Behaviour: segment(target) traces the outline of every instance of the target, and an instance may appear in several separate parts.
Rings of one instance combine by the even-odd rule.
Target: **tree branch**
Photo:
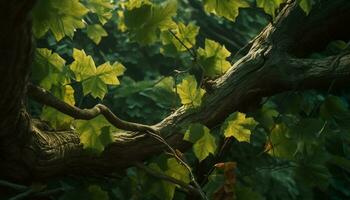
[[[52,107],[65,114],[77,119],[89,120],[94,118],[102,114],[106,119],[108,121],[117,128],[129,131],[138,131],[143,132],[150,131],[154,133],[158,133],[155,129],[150,126],[131,122],[125,121],[119,118],[107,107],[105,105],[99,104],[90,109],[81,109],[77,107],[70,105],[59,99],[44,89],[29,83],[28,86],[28,95],[35,100],[42,104]]]
[[[314,26],[308,26],[326,18],[330,23],[321,23],[318,30],[326,31],[329,24],[340,23],[336,26],[347,26],[342,22],[350,20],[350,16],[346,15],[346,19],[337,21],[331,19],[333,15],[328,14],[340,11],[350,14],[350,1],[344,0],[336,0],[332,1],[320,0],[324,3],[319,4],[307,17],[295,0],[284,7],[274,23],[267,26],[254,41],[248,53],[234,64],[226,74],[214,81],[213,89],[207,92],[200,107],[195,110],[188,109],[181,107],[162,121],[151,127],[161,134],[169,145],[174,149],[184,150],[189,148],[190,144],[183,140],[183,133],[190,123],[200,123],[210,128],[217,126],[225,120],[228,115],[237,110],[244,111],[257,108],[262,97],[270,96],[287,90],[326,89],[335,80],[335,87],[350,84],[350,53],[345,52],[338,56],[333,56],[321,59],[314,59],[300,58],[300,55],[305,55],[306,50],[299,54],[295,45],[301,38],[299,27],[302,27],[302,32],[306,35],[313,31]],[[63,174],[101,175],[120,170],[162,152],[167,148],[165,144],[155,140],[147,134],[148,128],[144,127],[146,131],[142,131],[132,126],[120,126],[119,121],[116,125],[126,130],[136,130],[114,133],[114,142],[107,146],[101,155],[92,155],[85,151],[80,143],[79,135],[73,131],[46,131],[32,125],[31,136],[21,148],[10,155],[18,157],[23,162],[11,162],[0,160],[0,176],[20,177],[24,179],[40,179],[49,178]],[[328,34],[320,32],[316,40],[322,40],[323,35],[329,42]],[[66,108],[64,104],[63,108],[74,114],[80,113],[70,107]],[[98,107],[93,113],[104,112],[102,108]],[[48,105],[56,103],[55,102],[42,102]],[[334,15],[334,19],[338,19],[339,15]],[[311,41],[314,37],[307,37]],[[302,48],[309,48],[305,44]],[[115,118],[111,115],[111,121]]]

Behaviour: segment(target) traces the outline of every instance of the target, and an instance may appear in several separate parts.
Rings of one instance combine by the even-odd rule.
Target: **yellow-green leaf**
[[[107,85],[119,85],[120,83],[117,77],[123,74],[126,68],[120,63],[115,63],[112,65],[108,62],[101,65],[96,68],[95,64],[91,56],[87,56],[83,50],[73,49],[73,57],[75,60],[71,65],[71,70],[74,72],[76,80],[82,82],[84,95],[91,94],[93,97],[103,99],[108,90]]]
[[[161,34],[161,39],[163,44],[166,45],[172,44],[176,47],[177,51],[187,51],[186,47],[191,48],[195,45],[196,41],[196,35],[197,37],[199,31],[199,27],[192,23],[189,23],[186,27],[186,25],[180,22],[177,26],[176,29],[170,30],[176,35],[177,39],[167,30],[163,31]]]
[[[85,149],[91,150],[91,151],[99,153],[103,151],[105,146],[112,141],[111,129],[111,125],[107,122],[103,116],[99,116],[91,120],[76,120],[74,123],[76,130],[76,132],[80,134],[80,141],[83,145]]]
[[[200,161],[204,160],[210,154],[214,154],[216,150],[217,146],[216,144],[215,137],[211,135],[210,130],[205,126],[197,123],[195,124],[191,124],[189,128],[187,130],[184,135],[184,140],[194,143],[192,148],[194,153],[198,159]]]
[[[88,11],[86,7],[77,0],[39,0],[33,10],[33,33],[35,37],[39,38],[45,35],[50,29],[57,41],[60,41],[63,37],[67,36],[72,38],[76,29],[85,27],[83,20],[83,18]]]
[[[92,40],[97,44],[99,44],[101,40],[102,37],[108,36],[107,32],[106,32],[102,26],[98,24],[93,24],[95,25],[88,25],[87,28],[87,33],[88,37]]]
[[[181,102],[183,105],[187,105],[195,107],[197,107],[201,105],[203,95],[205,94],[205,90],[201,88],[197,88],[197,82],[194,76],[190,75],[188,75],[183,79],[181,83],[177,85],[177,93],[178,93],[181,100]]]
[[[257,0],[257,6],[263,8],[265,12],[266,13],[272,16],[272,18],[275,18],[275,13],[278,8],[279,8],[280,4],[284,2],[286,0]]]
[[[249,5],[247,1],[245,0],[204,0],[204,7],[205,11],[209,13],[213,13],[219,16],[224,17],[234,22],[239,13],[239,8],[242,8],[249,7]]]
[[[88,0],[87,2],[86,0],[86,5],[90,12],[95,13],[98,17],[99,21],[104,25],[112,16],[112,12],[114,7],[110,0]]]
[[[238,141],[243,142],[250,142],[251,129],[252,131],[258,123],[252,118],[250,117],[247,118],[245,114],[239,112],[235,112],[229,116],[225,121],[222,127],[223,132],[226,138],[227,137],[235,137]]]
[[[205,48],[199,48],[197,52],[198,52],[198,61],[202,68],[203,68],[205,76],[214,77],[218,75],[221,75],[227,71],[231,66],[230,62],[226,60],[231,54],[225,47],[216,42],[212,40],[206,39],[205,42]]]
[[[39,82],[40,86],[48,90],[50,90],[53,85],[57,85],[62,84],[67,82],[67,78],[63,72],[63,68],[65,64],[65,60],[62,58],[56,53],[52,53],[52,51],[48,49],[42,48],[37,48],[36,51],[33,64],[33,71],[35,71],[35,73],[33,73],[32,80],[35,82]]]

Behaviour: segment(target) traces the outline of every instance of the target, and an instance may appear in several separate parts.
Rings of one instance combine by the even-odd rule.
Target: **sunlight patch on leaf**
[[[79,82],[82,82],[84,95],[91,94],[93,97],[103,99],[108,90],[107,85],[119,85],[120,83],[117,77],[123,74],[126,68],[120,63],[115,63],[112,65],[108,62],[101,65],[96,68],[95,64],[91,56],[87,56],[83,50],[73,49],[73,55],[74,61],[69,68],[74,72],[76,80]]]
[[[50,29],[53,34],[56,40],[59,41],[66,36],[73,38],[74,33],[76,29],[85,27],[85,22],[84,24],[83,18],[89,10],[77,0],[39,0],[33,10],[33,33],[36,38],[42,38]]]
[[[239,13],[239,8],[245,8],[250,6],[246,0],[219,0],[221,1],[215,0],[204,0],[204,8],[206,12],[215,14],[221,17],[224,17],[228,19],[228,20],[235,21],[235,20]]]
[[[205,94],[205,90],[201,88],[197,88],[197,82],[194,76],[190,75],[188,75],[183,79],[181,83],[177,85],[177,93],[178,93],[181,100],[181,103],[184,105],[190,106],[197,107],[201,105],[203,95]]]
[[[240,142],[250,142],[250,138],[251,132],[256,126],[258,124],[254,119],[250,117],[246,117],[245,113],[235,112],[229,116],[225,121],[222,127],[223,132],[226,138],[227,137],[234,137]]]
[[[225,47],[216,42],[212,40],[206,39],[205,42],[205,48],[199,48],[197,52],[198,54],[198,61],[201,67],[203,68],[205,76],[213,77],[224,74],[231,66],[230,62],[226,60],[231,54]]]
[[[90,0],[86,1],[86,6],[89,10],[90,12],[95,13],[98,17],[98,18],[102,25],[104,25],[112,16],[112,12],[114,7],[110,0]]]
[[[278,8],[279,8],[280,4],[284,2],[286,0],[257,0],[257,6],[261,8],[263,8],[264,12],[272,16],[272,18],[275,18],[275,13]]]
[[[89,38],[95,42],[95,44],[99,44],[101,40],[102,37],[108,36],[107,32],[105,30],[102,26],[98,24],[93,24],[95,25],[88,25],[87,28],[87,34]]]
[[[209,154],[214,154],[216,150],[217,147],[215,137],[211,135],[210,130],[205,126],[198,123],[194,124],[191,124],[187,130],[184,135],[184,140],[194,143],[192,148],[194,153],[200,162],[201,161],[205,159],[205,158],[209,156]]]

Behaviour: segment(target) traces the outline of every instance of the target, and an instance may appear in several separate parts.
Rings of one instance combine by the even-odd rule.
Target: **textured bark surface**
[[[29,75],[32,56],[31,22],[29,12],[34,4],[33,0],[24,1],[16,0],[11,1],[0,1],[0,8],[1,9],[0,16],[1,23],[0,40],[0,92],[0,158],[0,172],[6,176],[9,175],[15,177],[20,177],[27,172],[25,164],[25,157],[22,157],[22,152],[26,143],[30,142],[30,130],[29,117],[26,113],[24,107],[24,102],[26,97],[25,90]]]
[[[190,144],[182,140],[183,130],[189,123],[198,122],[211,128],[221,123],[231,113],[237,110],[245,111],[256,108],[261,98],[285,91],[296,89],[327,89],[332,82],[337,86],[345,85],[350,83],[350,52],[321,59],[308,59],[303,57],[316,50],[321,48],[330,41],[336,39],[349,39],[349,30],[339,29],[347,26],[346,22],[350,21],[350,2],[346,0],[323,0],[320,4],[315,6],[307,17],[295,2],[287,3],[273,24],[269,24],[255,39],[248,53],[233,65],[227,73],[213,82],[208,88],[202,106],[195,110],[187,110],[180,108],[162,121],[152,127],[160,132],[174,148],[183,149],[190,148]],[[151,138],[146,133],[127,131],[115,134],[115,142],[109,145],[100,156],[91,155],[84,151],[80,143],[78,134],[71,131],[52,131],[46,130],[37,123],[32,123],[32,128],[26,127],[28,121],[21,109],[22,102],[26,98],[24,94],[31,55],[29,24],[24,17],[21,21],[21,28],[15,32],[22,41],[14,35],[6,35],[12,39],[4,41],[3,31],[1,34],[1,50],[9,49],[10,62],[1,56],[1,77],[6,72],[7,78],[1,80],[2,98],[0,98],[1,120],[0,124],[1,150],[1,176],[26,179],[43,179],[66,174],[99,175],[119,170],[131,165],[136,161],[142,161],[164,150],[165,146]],[[17,146],[17,152],[9,152],[8,144],[12,142]],[[17,162],[12,162],[12,156]],[[15,54],[20,57],[14,59]]]

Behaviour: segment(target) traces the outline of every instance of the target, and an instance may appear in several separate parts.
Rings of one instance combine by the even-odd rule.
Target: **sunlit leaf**
[[[104,25],[112,16],[113,7],[114,7],[110,0],[90,0],[86,1],[86,6],[89,10],[90,12],[95,13],[98,17],[98,18],[102,25]]]
[[[83,20],[83,18],[88,11],[86,7],[77,0],[39,0],[33,10],[33,33],[38,39],[46,34],[48,30],[51,30],[57,41],[60,41],[63,37],[67,36],[72,38],[76,29],[85,27]]]
[[[108,36],[107,32],[106,32],[102,26],[98,24],[93,24],[95,25],[88,25],[87,28],[87,33],[88,37],[92,40],[97,44],[99,44],[101,40],[102,37]]]
[[[210,131],[207,127],[197,123],[198,124],[191,124],[187,131],[186,131],[184,136],[184,140],[194,143],[193,146],[193,151],[196,156],[199,160],[200,161],[204,160],[210,154],[214,154],[216,150],[217,146],[216,144],[215,137],[211,135]]]
[[[107,122],[103,116],[99,116],[91,120],[76,120],[74,123],[76,130],[76,132],[80,134],[80,141],[83,145],[85,149],[92,150],[90,151],[95,152],[99,153],[103,151],[105,146],[114,140],[112,140],[111,129],[111,125]]]
[[[189,23],[187,26],[184,24],[180,22],[177,26],[177,27],[178,28],[170,30],[176,35],[176,37],[172,35],[172,33],[167,30],[162,32],[161,35],[161,39],[163,44],[166,45],[174,45],[178,52],[179,51],[185,51],[188,49],[186,48],[191,49],[196,43],[196,35],[197,37],[200,28],[192,23]]]
[[[219,16],[225,17],[226,18],[234,22],[239,13],[239,8],[242,8],[249,7],[249,5],[247,1],[245,0],[220,0],[222,1],[214,0],[204,0],[204,7],[205,11],[209,13],[213,13]]]
[[[120,83],[117,77],[123,74],[126,68],[120,63],[115,63],[111,66],[109,62],[107,62],[101,65],[96,68],[95,64],[91,56],[87,56],[83,50],[73,49],[73,57],[75,60],[70,67],[74,73],[77,81],[82,82],[84,95],[90,94],[94,97],[98,97],[102,100],[107,92],[107,85],[117,85]]]
[[[53,85],[57,85],[67,83],[65,80],[67,80],[66,74],[63,72],[63,68],[65,64],[66,61],[62,58],[56,53],[52,53],[52,51],[48,49],[42,48],[37,48],[36,52],[33,65],[33,69],[35,72],[32,77],[34,81],[35,81],[39,82],[40,86],[48,90],[50,90]]]
[[[246,117],[245,113],[235,112],[229,116],[225,121],[222,127],[223,132],[226,138],[227,137],[235,137],[238,141],[243,142],[250,142],[251,129],[252,131],[258,123],[252,118],[250,117]]]
[[[270,15],[274,18],[275,18],[275,14],[277,9],[279,8],[280,4],[284,2],[286,0],[257,0],[257,6],[263,8],[266,13]]]
[[[201,105],[203,95],[205,94],[205,90],[198,88],[196,78],[195,80],[194,76],[189,75],[184,78],[181,83],[177,85],[177,93],[179,94],[181,101],[181,102],[183,105],[187,105],[195,107],[197,107]]]
[[[199,48],[198,51],[198,61],[200,65],[203,69],[206,76],[213,77],[220,75],[226,72],[231,66],[230,62],[226,60],[231,54],[225,47],[216,42],[212,40],[206,39],[205,42],[205,48]]]

